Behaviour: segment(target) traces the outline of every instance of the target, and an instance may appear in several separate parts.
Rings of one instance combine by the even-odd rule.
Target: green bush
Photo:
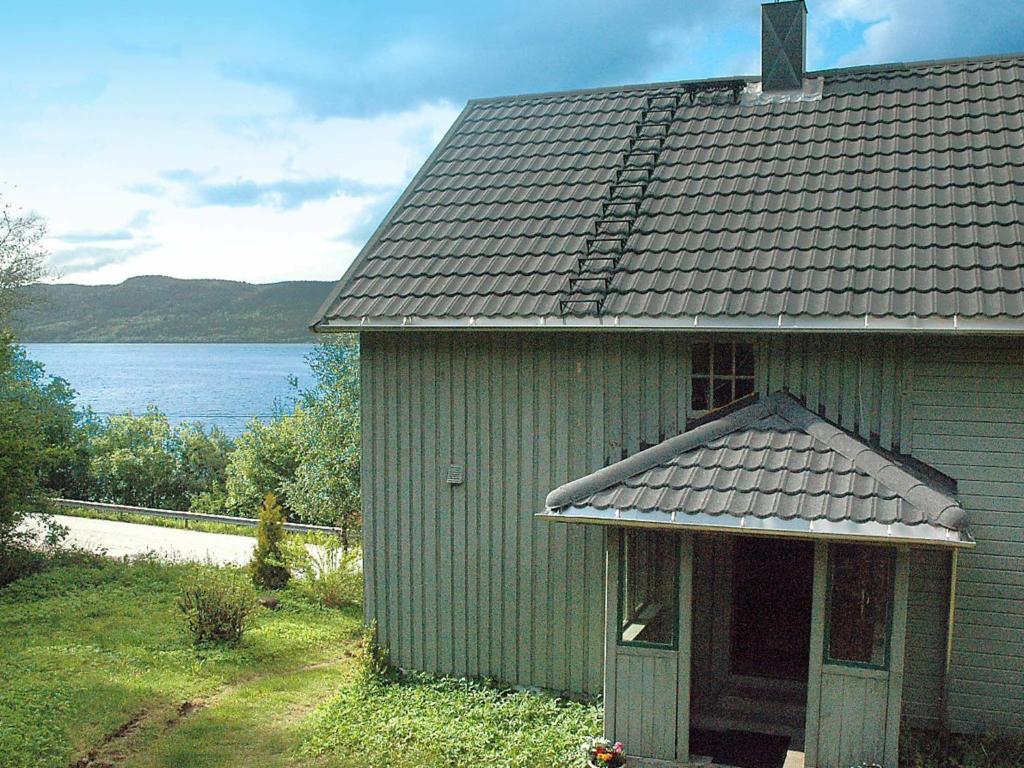
[[[42,570],[46,563],[46,556],[41,552],[35,549],[13,545],[0,544],[0,588],[5,586],[19,579]]]
[[[151,405],[142,415],[128,413],[111,417],[92,427],[90,450],[91,457],[88,495],[90,500],[169,509],[222,512],[225,495],[225,474],[232,443],[217,427],[207,431],[199,423],[186,423],[173,427],[164,413]]]
[[[283,526],[285,521],[282,508],[273,492],[267,492],[259,511],[259,520],[257,528],[257,544],[249,567],[252,581],[255,585],[267,589],[280,589],[288,583],[290,576],[282,550],[283,541],[285,534]]]
[[[356,685],[365,687],[384,682],[391,672],[389,654],[377,641],[376,622],[368,626],[364,626],[361,635],[356,657],[357,668],[354,680]]]
[[[358,536],[360,525],[360,460],[359,349],[354,339],[343,336],[332,342],[318,344],[307,359],[316,382],[315,388],[300,393],[300,405],[295,411],[299,436],[299,460],[292,478],[282,485],[290,506],[300,521],[340,527],[343,542],[347,545]]]
[[[385,679],[353,680],[306,722],[301,751],[310,758],[329,755],[341,764],[348,760],[365,768],[479,768],[520,768],[527,765],[549,768],[579,768],[581,744],[586,736],[601,732],[602,714],[599,705],[570,702],[546,695],[496,688],[481,682],[435,678],[416,673],[400,681]]]
[[[216,644],[236,644],[240,642],[249,616],[254,606],[255,596],[251,586],[235,572],[210,568],[202,570],[185,585],[176,601],[186,631],[196,646]]]
[[[284,543],[283,549],[285,561],[290,572],[297,577],[299,589],[307,592],[316,600],[326,607],[335,608],[360,605],[363,597],[363,578],[361,568],[361,549],[345,549],[339,537],[328,533],[314,533],[301,537],[289,536]]]

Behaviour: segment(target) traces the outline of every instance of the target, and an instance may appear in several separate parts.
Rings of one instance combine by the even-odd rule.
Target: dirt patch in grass
[[[101,744],[92,750],[84,757],[72,763],[69,768],[118,768],[132,753],[131,743],[134,736],[148,726],[155,727],[155,721],[159,719],[154,712],[144,711],[138,713],[104,738]],[[186,700],[166,711],[162,724],[156,729],[166,731],[175,728],[186,718],[197,710],[207,706],[203,700]]]

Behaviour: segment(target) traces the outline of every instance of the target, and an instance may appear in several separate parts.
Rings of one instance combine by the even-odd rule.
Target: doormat
[[[712,762],[742,768],[782,768],[785,761],[790,738],[786,736],[777,736],[741,731],[712,731],[693,728],[690,735],[690,753],[694,755],[708,756],[712,758]]]

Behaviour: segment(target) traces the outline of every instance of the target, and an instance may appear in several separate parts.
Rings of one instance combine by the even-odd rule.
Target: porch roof
[[[954,494],[954,488],[926,471],[919,471],[813,414],[787,393],[775,393],[554,490],[547,496],[545,517],[569,521],[626,525],[679,526],[779,535],[818,536],[947,545],[970,545],[965,511]]]

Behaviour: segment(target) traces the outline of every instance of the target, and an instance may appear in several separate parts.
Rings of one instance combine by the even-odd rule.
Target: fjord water
[[[289,384],[289,377],[297,377],[300,387],[310,387],[312,380],[305,358],[312,348],[311,344],[210,344],[200,343],[166,344],[40,343],[24,345],[29,357],[44,364],[48,373],[65,378],[77,392],[79,404],[90,406],[100,416],[132,411],[139,414],[150,404],[156,405],[174,424],[186,420],[198,420],[209,426],[216,425],[232,437],[240,434],[250,418],[270,419],[280,405],[290,409],[296,391]]]

